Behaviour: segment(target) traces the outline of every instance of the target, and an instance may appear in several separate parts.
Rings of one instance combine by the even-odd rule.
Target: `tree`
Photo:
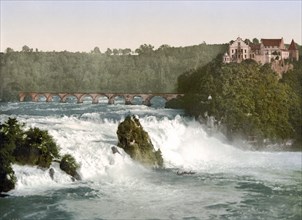
[[[9,46],[6,50],[6,53],[11,53],[15,51],[11,48]]]
[[[259,44],[259,40],[257,38],[253,38],[252,42],[254,43],[252,44]]]
[[[131,53],[131,49],[130,48],[126,48],[122,50],[122,54],[125,55],[130,55]]]
[[[112,54],[112,50],[109,48],[108,47],[105,53],[108,57],[109,56]]]
[[[245,39],[244,42],[248,45],[252,42],[248,39]]]
[[[101,53],[100,49],[98,48],[100,47],[95,47],[92,52],[97,54]]]
[[[113,55],[119,55],[119,50],[115,48],[114,50],[113,48]]]
[[[26,45],[25,44],[22,48],[22,52],[30,52],[32,50]]]
[[[150,44],[144,44],[142,45],[137,49],[134,51],[140,55],[148,55],[152,54],[154,48],[155,47]]]
[[[160,51],[167,50],[165,49],[171,48],[171,46],[167,44],[165,44],[161,45],[158,49]]]

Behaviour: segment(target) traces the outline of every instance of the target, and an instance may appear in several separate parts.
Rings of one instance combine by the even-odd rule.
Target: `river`
[[[105,103],[93,104],[86,102],[82,104],[71,103],[17,102],[17,103],[0,103],[0,119],[2,123],[10,117],[15,117],[29,127],[38,127],[49,131],[60,148],[61,155],[67,153],[73,155],[80,164],[79,173],[83,180],[74,182],[54,163],[50,166],[56,171],[52,181],[47,170],[42,170],[36,167],[13,165],[17,180],[16,188],[9,192],[10,197],[0,198],[0,219],[167,219],[302,219],[302,189],[301,152],[270,152],[246,150],[247,146],[236,147],[229,145],[221,135],[208,135],[202,125],[193,119],[184,116],[181,110],[164,109],[159,106],[127,105],[117,104],[109,106]],[[121,149],[121,154],[112,154],[111,147],[117,144],[117,137],[116,133],[118,125],[128,114],[134,114],[138,116],[143,127],[149,134],[155,148],[160,148],[164,159],[165,169],[155,169],[147,168],[135,162]],[[194,175],[177,175],[177,171],[195,171]]]

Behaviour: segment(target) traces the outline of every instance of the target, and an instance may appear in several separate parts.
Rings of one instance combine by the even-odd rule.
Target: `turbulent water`
[[[15,189],[9,192],[10,197],[0,198],[0,219],[298,219],[302,219],[302,189],[301,152],[262,152],[242,150],[248,146],[235,147],[227,144],[221,135],[207,135],[202,125],[192,119],[184,117],[182,111],[136,105],[129,106],[118,104],[114,105],[100,104],[47,103],[43,102],[37,103],[27,102],[23,103],[0,103],[0,121],[4,122],[10,117],[15,117],[29,127],[37,127],[48,130],[60,148],[60,154],[71,153],[81,165],[79,172],[83,180],[74,182],[61,171],[56,163],[51,164],[55,171],[54,180],[50,178],[48,170],[42,170],[36,167],[12,165],[18,180]],[[147,168],[135,162],[121,149],[121,154],[112,154],[111,147],[117,144],[117,125],[129,114],[138,115],[141,123],[150,136],[155,148],[161,149],[165,163],[165,169],[155,169]],[[177,175],[177,171],[194,171],[195,175]]]

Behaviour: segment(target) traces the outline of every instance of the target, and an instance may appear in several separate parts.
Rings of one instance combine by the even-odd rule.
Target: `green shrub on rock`
[[[76,170],[80,167],[79,166],[75,159],[72,155],[68,154],[65,154],[62,159],[60,163],[60,169],[61,169],[66,172],[66,173],[70,175],[77,180],[81,180],[81,178],[79,174],[78,174]]]
[[[28,165],[36,165],[45,168],[49,168],[50,165],[53,159],[59,157],[58,148],[52,137],[47,133],[49,132],[41,130],[38,128],[31,128],[24,133],[25,138],[23,144],[16,147],[14,151],[14,155],[17,162],[23,165],[27,164]]]
[[[127,116],[124,121],[119,124],[117,132],[118,138],[118,146],[124,149],[125,152],[130,155],[131,158],[142,163],[146,165],[162,167],[163,165],[163,161],[160,150],[156,151],[155,150],[148,134],[143,128],[138,119],[134,116]]]
[[[12,153],[16,146],[16,144],[20,144],[22,141],[23,132],[22,127],[24,126],[23,124],[19,124],[16,119],[12,118],[9,118],[7,122],[3,124],[0,123],[0,193],[3,192],[7,192],[14,188],[15,187],[16,179],[14,172],[11,165],[14,160],[14,156],[13,158]]]
[[[0,124],[0,192],[7,192],[14,189],[16,181],[15,173],[12,168],[12,163],[17,163],[23,165],[29,165],[38,166],[44,168],[49,168],[51,164],[56,158],[60,158],[58,147],[51,136],[45,131],[38,128],[31,128],[25,132],[24,128],[24,124],[20,124],[15,118],[9,118],[6,123]],[[60,168],[77,180],[81,179],[76,170],[79,167],[74,158],[70,155],[65,155],[60,163]]]
[[[16,178],[13,170],[11,166],[10,157],[11,156],[1,149],[0,154],[0,193],[3,192],[7,192],[15,188]]]

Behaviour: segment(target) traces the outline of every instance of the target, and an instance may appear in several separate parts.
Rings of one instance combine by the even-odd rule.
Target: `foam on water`
[[[166,168],[170,168],[200,172],[215,173],[224,172],[237,174],[262,175],[261,178],[272,179],[277,177],[275,176],[267,176],[268,172],[272,175],[272,170],[276,171],[278,177],[280,170],[293,169],[299,170],[301,166],[301,154],[284,152],[276,153],[244,151],[227,144],[213,136],[209,136],[201,124],[193,120],[176,115],[173,117],[159,116],[159,117],[144,114],[139,118],[144,128],[149,134],[156,149],[161,149]],[[129,111],[121,108],[114,112],[121,117],[110,118],[106,117],[100,112],[95,112],[64,116],[36,116],[26,117],[18,116],[19,120],[32,127],[35,126],[49,131],[61,149],[60,151],[62,155],[68,153],[72,154],[81,165],[79,172],[84,181],[97,183],[105,179],[110,182],[130,181],[148,171],[144,168],[131,160],[131,158],[120,148],[121,155],[117,154],[113,155],[110,147],[117,144],[117,137],[116,133],[118,125]],[[59,170],[58,165],[54,164],[52,166],[55,170],[55,181],[51,181],[47,170],[43,171],[37,168],[22,167],[15,165],[14,167],[18,180],[17,186],[15,192],[22,192],[22,188],[27,194],[31,188],[34,192],[37,188],[60,187],[71,183],[70,178]],[[135,110],[144,112],[145,107]],[[263,171],[259,174],[259,169]],[[265,170],[269,170],[266,174]]]

